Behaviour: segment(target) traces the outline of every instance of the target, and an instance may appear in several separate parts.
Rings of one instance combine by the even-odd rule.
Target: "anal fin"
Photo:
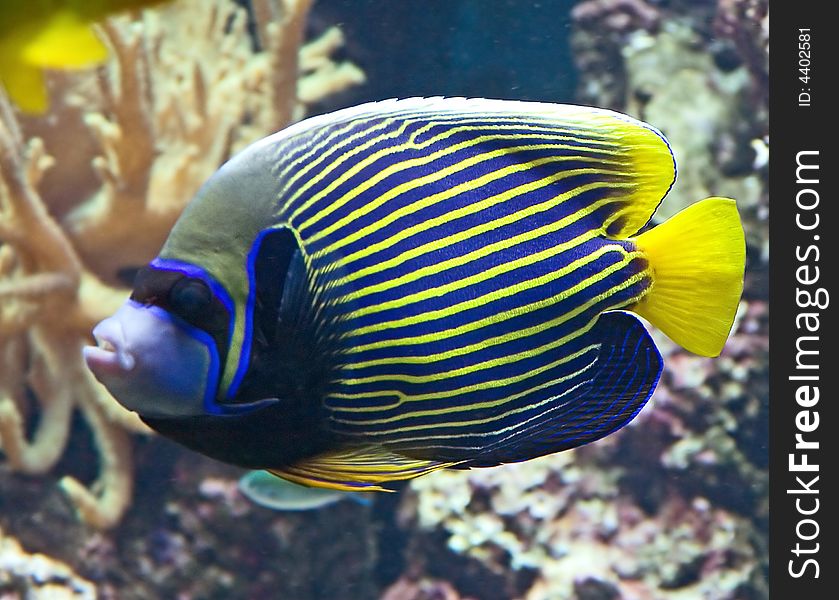
[[[381,485],[413,478],[441,469],[454,466],[458,463],[411,458],[391,451],[380,446],[365,446],[360,448],[350,448],[326,452],[304,460],[287,467],[268,469],[274,474],[290,481],[307,486],[349,491],[391,491]]]

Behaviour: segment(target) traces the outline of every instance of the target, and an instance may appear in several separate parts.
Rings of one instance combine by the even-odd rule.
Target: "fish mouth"
[[[136,360],[134,356],[127,348],[124,331],[119,321],[113,318],[109,318],[98,324],[93,331],[94,338],[97,342],[97,346],[84,346],[83,351],[83,356],[88,367],[98,378],[103,375],[122,375],[132,370],[136,364]]]

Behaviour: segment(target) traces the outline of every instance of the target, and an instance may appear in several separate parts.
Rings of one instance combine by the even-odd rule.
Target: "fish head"
[[[88,367],[122,405],[146,418],[228,416],[263,406],[262,399],[237,393],[253,359],[253,316],[256,293],[253,273],[256,253],[264,230],[273,226],[274,214],[271,173],[259,152],[244,152],[220,168],[198,191],[173,227],[158,256],[138,273],[130,299],[112,316],[99,323],[92,333],[98,343],[83,350]]]
[[[148,425],[163,435],[216,459],[250,468],[284,464],[306,453],[316,440],[308,441],[297,420],[281,418],[288,403],[269,394],[235,392],[224,380],[225,369],[230,365],[236,367],[245,353],[235,345],[236,315],[239,310],[226,289],[199,266],[157,258],[138,274],[131,297],[111,316],[99,323],[92,332],[97,345],[84,348],[84,358],[92,373],[124,407],[136,413]],[[287,440],[288,444],[278,444],[276,439]]]
[[[204,415],[215,397],[220,366],[217,344],[211,335],[161,306],[145,304],[129,298],[116,313],[98,324],[92,331],[98,345],[83,348],[85,362],[93,374],[124,407],[145,417],[186,417]]]
[[[229,343],[234,305],[225,289],[204,270],[194,265],[156,259],[139,271],[130,297],[115,313],[98,324],[92,332],[97,344],[83,349],[86,363],[94,375],[122,405],[144,417],[190,417],[218,413],[216,402],[221,374]]]

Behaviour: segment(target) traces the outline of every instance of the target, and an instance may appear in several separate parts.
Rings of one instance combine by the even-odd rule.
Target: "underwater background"
[[[111,55],[99,69],[48,72],[49,111],[28,115],[0,94],[0,598],[228,598],[450,600],[760,599],[768,597],[768,86],[768,0],[251,0],[176,0],[153,8],[103,19],[98,26]],[[744,298],[723,355],[711,360],[687,353],[654,330],[666,369],[650,403],[629,426],[591,445],[530,461],[488,469],[437,472],[400,485],[397,493],[375,495],[369,503],[341,501],[308,511],[278,511],[253,504],[237,485],[245,471],[208,459],[153,434],[132,414],[121,408],[91,376],[80,357],[93,326],[124,300],[136,269],[155,255],[177,216],[198,188],[233,152],[297,119],[370,100],[421,95],[472,96],[594,105],[626,112],[655,126],[667,136],[679,166],[679,178],[654,218],[656,223],[703,197],[714,195],[736,198],[748,239]]]

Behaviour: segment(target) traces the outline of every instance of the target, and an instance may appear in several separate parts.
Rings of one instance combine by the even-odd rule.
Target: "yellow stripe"
[[[339,142],[323,153],[318,152],[328,146],[331,140],[358,125],[380,118],[377,114],[361,115],[346,122],[346,126],[334,132],[304,155],[291,162],[280,172],[283,176],[294,168],[296,173],[280,191],[281,198],[291,185],[308,174],[336,152],[374,131],[386,128],[403,118],[402,125],[396,130],[370,140],[350,153],[342,154],[337,161],[333,161],[320,170],[320,174],[310,178],[305,185],[283,203],[281,212],[285,212],[307,190],[316,183],[322,180],[325,174],[345,163],[356,154],[382,141],[400,137],[409,126],[433,118],[437,120],[428,123],[412,134],[407,142],[414,148],[421,149],[457,133],[468,131],[526,130],[554,135],[541,136],[550,139],[577,141],[604,152],[610,147],[620,147],[621,143],[617,136],[582,128],[568,120],[534,116],[531,121],[522,121],[521,115],[495,115],[491,119],[462,115],[454,115],[450,118],[444,113],[426,113],[415,111],[407,111],[403,113],[393,113],[382,121]],[[448,127],[447,131],[421,144],[415,144],[416,137],[439,125]],[[322,193],[300,206],[287,220],[291,221],[321,198]],[[300,168],[295,169],[314,155],[318,155],[317,159]],[[452,121],[467,125],[455,128],[450,128]],[[329,132],[328,125],[322,129]],[[405,148],[404,143],[397,148]]]
[[[320,129],[318,133],[323,134],[329,134],[321,142],[317,142],[318,136],[314,136],[309,142],[311,149],[296,159],[287,163],[277,175],[277,180],[284,183],[283,187],[279,189],[278,197],[283,198],[290,187],[314,169],[332,155],[337,153],[347,146],[351,146],[358,140],[378,130],[389,127],[395,120],[391,118],[378,123],[374,123],[371,127],[358,132],[337,143],[333,142],[335,138],[349,131],[357,125],[367,124],[365,120],[354,120],[347,122],[345,127],[333,131],[327,127]],[[279,144],[274,159],[278,165],[284,164],[285,160],[283,156],[284,146]],[[295,199],[297,195],[292,195],[285,203],[285,207]],[[286,182],[285,178],[290,171],[295,172]],[[313,156],[318,157],[310,161]]]
[[[449,421],[441,423],[417,425],[378,431],[364,431],[365,436],[386,436],[409,431],[418,431],[430,429],[452,427],[465,427],[490,423],[501,420],[516,414],[540,408],[555,401],[572,392],[590,381],[586,380],[569,388],[558,395],[548,397],[538,403],[525,405],[515,408],[503,413],[485,418],[462,421]],[[543,415],[540,413],[525,421],[488,433],[465,433],[460,435],[424,436],[409,438],[395,438],[394,442],[404,442],[428,439],[448,439],[464,437],[489,436],[517,429],[529,422],[539,418]],[[514,398],[522,397],[528,394],[562,382],[568,378],[560,378],[515,395]],[[346,423],[357,423],[353,421],[340,421]],[[590,363],[585,370],[591,367],[595,363]]]
[[[486,297],[474,298],[444,308],[397,320],[376,324],[348,332],[347,338],[366,333],[401,327],[407,325],[430,321],[466,310],[540,286],[560,278],[610,252],[623,251],[622,247],[614,245],[605,246],[570,263],[565,267],[529,281],[510,286],[494,291]],[[421,335],[394,339],[353,346],[351,353],[358,353],[380,348],[429,342],[456,336],[475,330],[490,324],[496,324],[515,317],[529,313],[569,297],[575,293],[572,288],[553,296],[492,315],[490,322],[476,321],[465,323],[457,327]],[[627,258],[625,254],[621,261],[612,265],[607,269],[580,282],[577,287],[588,281],[596,282],[627,265],[635,255]]]
[[[415,375],[393,374],[346,379],[341,382],[349,386],[385,381],[412,383],[441,382],[445,380],[503,365],[508,365],[558,347],[588,332],[588,329],[581,329],[549,344],[504,357],[429,375]],[[349,399],[367,399],[375,397],[398,397],[396,404],[385,406],[356,406],[343,409],[347,412],[372,412],[395,408],[404,403],[452,396],[495,386],[498,382],[488,382],[441,392],[437,392],[424,395],[410,395],[394,390],[382,390],[374,392],[336,393],[331,397]],[[513,332],[471,345],[475,350],[480,350],[515,339],[521,339],[562,324],[594,305],[598,301],[606,298],[617,289],[629,286],[622,286],[600,293],[597,298],[576,309],[548,322]],[[537,371],[532,371],[527,374],[517,376],[521,381]],[[475,325],[474,330],[486,325],[478,322],[469,325]],[[399,360],[397,364],[413,362],[408,360]],[[622,306],[611,306],[604,310],[611,310]],[[637,301],[634,297],[629,303]]]
[[[398,408],[407,402],[443,399],[483,390],[506,386],[528,380],[546,371],[576,359],[595,348],[598,344],[592,344],[580,350],[534,369],[505,378],[490,380],[456,389],[411,396],[393,391],[384,392],[386,395],[399,396],[399,400],[390,405],[371,407],[334,408],[335,412],[346,413],[377,412],[389,411]],[[374,420],[349,420],[335,419],[335,421],[363,425],[388,423],[416,417],[431,416],[491,408],[509,403],[518,396],[511,396],[485,402],[478,402],[465,405],[455,405],[444,408],[411,411]],[[591,366],[593,362],[584,368],[561,378],[557,381],[565,381],[574,377]],[[580,335],[577,331],[562,338],[566,342]],[[595,316],[583,330],[587,331],[598,321]],[[377,392],[365,394],[366,398],[383,395]],[[329,397],[347,397],[348,395],[334,394]],[[532,357],[533,353],[524,352],[525,358]]]
[[[341,285],[371,274],[383,271],[404,261],[453,244],[556,207],[572,197],[574,190],[553,197],[543,202],[524,208],[513,213],[410,249],[390,259],[373,264],[363,269],[354,270],[349,267],[352,262],[376,253],[410,237],[465,216],[472,215],[517,197],[545,187],[569,177],[582,174],[612,174],[597,169],[585,168],[561,172],[482,199],[441,215],[401,229],[386,239],[369,245],[338,259],[351,273],[335,283]],[[472,191],[491,181],[483,181],[475,180],[427,197],[407,207],[396,211],[390,216],[343,238],[340,245],[354,241],[378,230],[389,223],[416,211],[467,191]],[[335,244],[323,251],[328,252],[340,244]],[[510,172],[524,170],[511,168]],[[573,156],[568,160],[577,160]]]
[[[591,230],[569,241],[526,256],[514,261],[504,263],[470,276],[438,286],[429,288],[391,300],[364,307],[346,314],[344,318],[348,320],[377,313],[394,308],[402,308],[408,305],[444,295],[454,291],[469,287],[511,271],[551,258],[600,234],[600,230]],[[437,273],[450,268],[463,265],[493,253],[558,231],[615,200],[606,198],[579,210],[572,214],[537,229],[527,231],[515,237],[504,239],[473,251],[467,254],[444,261],[402,276],[398,280],[411,281],[424,275]],[[361,298],[375,292],[395,287],[389,281],[353,292],[335,300],[339,302],[347,302]],[[586,191],[607,185],[603,183],[596,182],[567,193],[572,196],[577,190]]]
[[[398,442],[402,450],[409,450],[401,445],[406,442],[413,442],[430,440],[459,439],[471,437],[483,438],[492,437],[507,433],[511,434],[494,440],[488,445],[471,448],[460,446],[431,445],[423,444],[419,448],[426,450],[431,448],[464,450],[473,449],[486,451],[492,447],[497,446],[519,434],[519,430],[523,429],[528,424],[544,417],[545,412],[539,412],[524,421],[515,422],[506,427],[487,432],[466,432],[458,434],[442,434],[417,436],[404,438],[398,437],[388,442]],[[537,403],[523,406],[500,415],[478,420],[447,422],[436,424],[439,428],[452,427],[459,427],[477,424],[483,424],[508,417],[515,414],[529,410],[538,409],[559,399],[576,390],[591,380],[586,380],[565,390],[560,394],[548,397]],[[561,377],[524,391],[511,397],[517,399],[531,393],[546,389],[563,381]],[[391,435],[395,432],[406,430],[408,428],[399,428],[394,430],[378,431],[365,431],[365,435],[373,436],[380,435]],[[564,403],[552,408],[561,408]],[[577,373],[588,369],[590,365]]]
[[[309,487],[328,489],[351,492],[391,492],[395,491],[374,484],[377,483],[382,483],[382,481],[372,482],[364,482],[366,485],[359,487],[348,482],[330,479],[316,471],[310,470],[297,466],[288,466],[284,470],[280,468],[268,469],[272,474],[290,482]],[[418,476],[424,473],[419,473]]]
[[[427,123],[411,134],[409,141],[413,148],[422,149],[450,136],[442,134],[454,129],[457,133],[466,132],[524,130],[533,133],[549,134],[552,139],[558,139],[568,141],[575,141],[592,146],[617,147],[624,146],[618,136],[612,135],[599,136],[592,130],[584,130],[556,122],[545,121],[540,123],[522,121],[519,116],[488,119],[482,117],[454,118],[447,120],[443,120],[446,115],[440,114],[431,115],[425,114],[418,118],[406,119],[407,124],[415,124],[423,121]],[[437,127],[446,127],[443,132],[425,142],[417,143],[416,139]],[[429,117],[436,120],[429,121]],[[397,116],[396,120],[402,117]]]
[[[582,313],[614,293],[627,288],[649,276],[645,271],[631,277],[621,284],[599,294],[582,305],[550,321],[522,330],[511,332],[472,344],[438,353],[420,356],[389,357],[342,365],[343,369],[356,370],[390,364],[427,364],[471,353],[492,346],[529,336],[535,333],[557,326]],[[480,364],[482,369],[510,363],[561,346],[565,341],[565,337],[549,344],[513,355],[508,355],[502,360],[497,359]],[[647,293],[646,289],[642,293],[620,304],[610,306],[600,311],[620,309],[636,302]],[[348,398],[363,398],[382,394],[376,393],[347,395],[342,396]],[[478,365],[472,365],[469,370],[478,370]],[[361,412],[369,409],[361,407]],[[396,395],[394,391],[387,395]],[[332,396],[339,397],[340,393]]]
[[[325,166],[293,195],[289,199],[287,204],[292,204],[306,191],[316,183],[320,182],[326,175],[339,167],[360,152],[387,140],[398,138],[403,135],[406,129],[418,121],[403,121],[399,128],[371,139],[347,153],[342,154],[335,160]],[[310,198],[301,206],[296,209],[288,219],[292,220],[298,218],[300,214],[321,199],[327,193],[325,191]],[[406,148],[406,143],[389,147],[368,157],[368,161],[372,158],[390,154],[396,149],[397,151]],[[334,153],[330,152],[300,171],[298,178],[306,174],[324,161],[327,156]],[[385,126],[391,125],[398,120],[393,118],[386,120]],[[353,137],[353,141],[367,134],[370,130]],[[416,133],[409,138],[409,142],[414,139]]]
[[[619,142],[603,141],[593,142],[588,138],[571,135],[562,135],[562,131],[555,128],[545,128],[521,126],[495,127],[489,125],[482,127],[453,127],[419,144],[415,139],[435,124],[431,123],[412,133],[405,142],[385,148],[371,155],[342,174],[335,184],[339,185],[362,169],[374,163],[380,158],[405,150],[422,150],[457,134],[465,132],[489,131],[493,132],[506,129],[526,129],[537,133],[502,135],[494,133],[477,137],[412,160],[408,165],[395,164],[390,166],[396,168],[395,173],[411,166],[422,165],[463,148],[467,148],[491,140],[523,140],[532,139],[566,141],[581,141],[589,146],[557,144],[549,144],[545,149],[554,148],[576,150],[582,152],[591,151],[618,155],[620,152],[611,151],[609,146],[621,150]],[[315,183],[320,181],[326,173],[330,173],[360,151],[382,141],[399,137],[407,127],[417,121],[405,121],[398,129],[372,139],[356,149],[350,154],[344,154],[335,161],[324,166],[319,175],[313,178],[292,197],[292,201]],[[326,189],[310,199],[295,211],[291,218],[297,218],[301,212],[329,193],[332,189]],[[302,227],[310,227],[312,219],[318,219],[321,215],[329,212],[329,206],[307,222]],[[605,148],[592,147],[600,144]],[[355,197],[349,195],[347,202]],[[537,149],[535,145],[526,147]]]
[[[378,273],[435,250],[453,245],[476,235],[514,223],[525,218],[557,207],[564,201],[560,194],[530,207],[447,236],[414,247],[391,258],[351,272],[347,275],[335,281],[335,285],[342,285],[373,274]],[[403,229],[387,239],[340,258],[341,264],[348,266],[357,259],[378,252],[414,235],[460,218],[481,212],[498,204],[545,187],[564,178],[554,175],[524,184],[505,192],[493,195],[444,214]],[[594,168],[587,171],[594,172]]]
[[[538,228],[526,231],[516,236],[500,240],[463,255],[455,257],[426,266],[389,280],[359,289],[336,299],[339,303],[353,301],[366,296],[395,288],[401,285],[454,268],[464,265],[497,252],[558,231],[599,209],[603,206],[614,202],[614,198],[605,198],[563,218]],[[552,247],[549,251],[548,257],[558,255],[557,249],[562,248],[566,249],[577,244],[576,240],[583,242],[599,234],[601,230],[591,230],[589,237],[580,236],[573,242],[568,242]],[[555,198],[561,203],[576,194],[607,185],[598,182],[569,191]],[[539,261],[528,261],[524,258],[510,263],[515,268]],[[518,211],[526,217],[534,213],[532,207]],[[389,302],[396,302],[399,306],[410,304],[410,302],[401,303],[411,295]],[[348,319],[365,312],[361,309],[349,314]],[[477,226],[476,229],[485,230],[489,224]],[[427,294],[429,296],[443,295],[436,292]],[[386,303],[373,306],[379,307]],[[528,256],[538,256],[541,253]],[[377,309],[370,312],[379,312]]]
[[[472,155],[457,163],[411,180],[395,187],[329,226],[309,237],[309,242],[316,242],[399,196],[429,183],[437,181],[475,165],[501,156],[523,151],[562,149],[575,150],[583,153],[590,149],[560,144],[531,144],[504,148],[493,151]],[[391,164],[335,200],[299,227],[304,230],[316,225],[323,217],[351,201],[386,178],[407,169],[428,164],[463,149],[478,145],[486,141],[530,139],[552,139],[552,136],[519,134],[508,136],[491,135],[482,136],[451,145],[432,153]],[[542,164],[575,160],[584,160],[581,155],[569,156],[552,156],[516,164],[501,171],[488,173],[477,179],[456,186],[461,190],[473,189],[480,186],[479,181],[490,182],[512,173],[528,170]],[[372,155],[346,171],[315,198],[319,199],[328,194],[358,172],[381,157],[403,151],[403,146],[396,146],[388,150]],[[391,214],[382,222],[365,228],[367,233],[395,220],[394,214],[412,212],[427,204],[415,203]],[[332,252],[364,236],[358,231],[348,241],[342,239],[324,249],[321,253]],[[601,164],[608,162],[601,158],[594,158],[589,161]],[[619,164],[619,161],[609,161],[610,164]],[[618,153],[603,150],[602,152],[613,154]]]
[[[291,207],[307,191],[322,180],[335,169],[344,163],[351,160],[354,156],[383,141],[400,137],[410,123],[403,123],[399,128],[376,137],[343,153],[335,160],[325,165],[292,195],[285,204]],[[307,209],[329,193],[338,185],[351,176],[346,174],[350,171],[344,171],[341,180],[332,183],[326,189],[311,197],[294,211],[288,218],[289,222],[293,222]],[[394,147],[392,146],[384,153],[389,154]],[[356,167],[367,162],[362,160],[362,163],[356,163]],[[371,155],[376,157],[379,153]]]
[[[375,121],[378,115],[369,115],[366,119],[360,118],[345,122],[345,127],[332,132],[328,127],[322,127],[318,133],[327,137],[315,145],[307,152],[288,164],[279,172],[278,179],[282,180],[289,171],[294,170],[294,174],[281,189],[278,195],[282,197],[291,185],[306,175],[339,150],[378,130],[386,128],[399,120],[399,115],[392,116],[350,136],[339,142],[333,144],[332,140],[350,130],[357,125]],[[484,119],[472,121],[458,121],[464,123],[472,122],[485,126],[481,128],[460,128],[461,131],[472,129],[500,130],[525,128],[517,125],[501,125],[494,127]],[[584,143],[617,146],[616,142],[604,139],[599,141],[595,136],[583,137],[569,135],[556,138],[571,140],[581,139]],[[365,147],[403,133],[407,126],[425,120],[424,118],[404,120],[404,125],[392,135],[380,136],[366,143]],[[410,141],[417,148],[424,148],[428,143],[420,145],[414,143],[415,138],[434,127],[447,124],[447,122],[430,122],[410,135]],[[528,129],[550,133],[565,131],[555,127],[528,127]],[[279,145],[275,159],[281,164],[283,147]],[[296,168],[316,154],[317,159],[300,168]],[[287,200],[286,206],[300,195],[299,192]],[[500,123],[515,120],[511,119],[499,119]],[[336,163],[330,163],[330,167],[340,165],[343,161]],[[317,133],[311,141],[318,141]],[[329,150],[322,152],[327,146]]]
[[[324,453],[283,468],[270,469],[271,472],[287,480],[311,486],[350,491],[391,491],[374,484],[413,478],[441,468],[451,467],[463,461],[442,462],[411,458],[386,449],[367,446],[359,449],[340,450]],[[366,484],[361,488],[351,483]]]

